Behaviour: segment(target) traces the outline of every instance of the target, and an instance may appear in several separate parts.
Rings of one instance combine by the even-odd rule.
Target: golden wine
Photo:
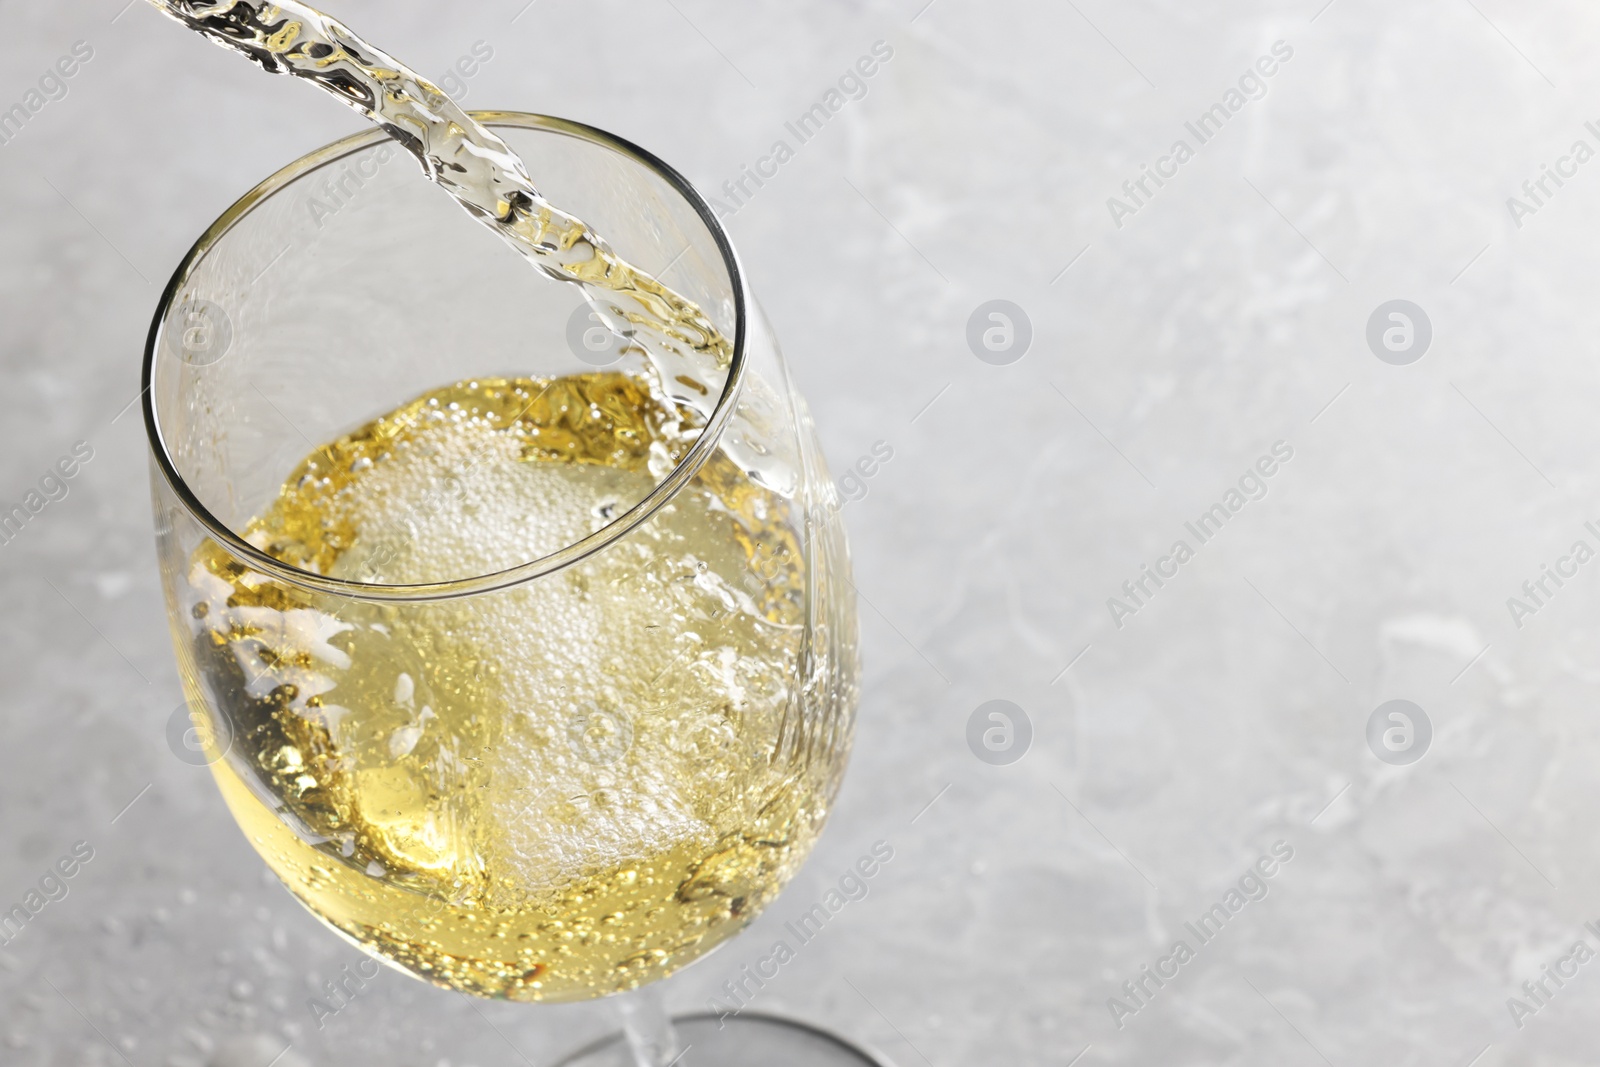
[[[847,566],[836,512],[803,513],[821,469],[794,470],[765,437],[795,409],[752,373],[715,454],[648,522],[574,565],[502,591],[420,604],[317,594],[258,573],[212,542],[166,563],[182,667],[193,698],[230,727],[231,750],[212,764],[229,805],[257,848],[300,899],[339,931],[424,978],[480,995],[526,1000],[579,999],[648,983],[702,954],[749,922],[802,862],[825,818],[849,745],[856,679],[853,612],[838,587]],[[492,574],[543,557],[601,530],[665,480],[715,414],[734,347],[697,305],[623,259],[586,223],[544,199],[512,149],[431,83],[315,8],[293,0],[151,0],[167,14],[270,71],[308,80],[379,124],[464,208],[552,278],[577,283],[606,323],[625,324],[642,373],[465,382],[432,392],[311,453],[242,536],[260,550],[297,569],[364,583],[419,585]]]
[[[802,863],[825,819],[842,767],[854,697],[853,626],[816,638],[817,613],[848,620],[841,603],[815,603],[800,505],[756,483],[720,451],[648,522],[577,564],[503,591],[432,603],[374,602],[318,594],[266,578],[207,540],[195,552],[177,589],[185,673],[195,699],[226,719],[233,747],[212,766],[233,814],[271,867],[311,910],[349,937],[438,985],[514,1000],[570,1000],[614,992],[657,979],[709,950],[748,923]],[[436,390],[309,454],[243,536],[253,545],[303,570],[366,582],[423,583],[496,572],[539,557],[597,531],[650,490],[695,440],[696,428],[643,377],[608,371],[550,380],[483,379]]]

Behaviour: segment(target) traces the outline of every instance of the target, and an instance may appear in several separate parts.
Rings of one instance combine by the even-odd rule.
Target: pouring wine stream
[[[436,85],[318,10],[292,0],[269,4],[246,0],[149,0],[156,8],[225,48],[239,52],[266,71],[308,80],[375,123],[419,161],[426,177],[449,193],[469,214],[497,233],[550,278],[581,284],[590,303],[610,302],[603,310],[638,329],[664,383],[678,378],[663,365],[666,354],[688,362],[693,377],[714,377],[729,366],[733,347],[698,306],[615,254],[604,239],[581,220],[550,204],[537,190],[523,162],[500,137],[471,117]],[[716,390],[690,391],[673,398],[709,417],[716,404]]]

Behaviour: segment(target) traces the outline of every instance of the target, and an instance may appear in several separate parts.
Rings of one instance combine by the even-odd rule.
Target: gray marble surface
[[[467,105],[538,110],[598,124],[655,150],[712,192],[740,176],[878,40],[895,54],[728,222],[840,471],[884,441],[894,452],[847,508],[862,600],[866,677],[856,755],[832,825],[805,872],[748,934],[666,985],[673,1006],[695,1010],[878,839],[896,858],[764,992],[757,1006],[813,1019],[882,1049],[901,1066],[1122,1064],[1569,1065],[1592,1062],[1600,988],[1600,843],[1590,822],[1600,800],[1600,564],[1571,546],[1600,547],[1597,489],[1600,172],[1599,16],[1590,5],[1473,0],[1259,2],[879,0],[716,5],[700,0],[438,4],[347,0],[335,12],[426,72],[442,75],[479,40],[495,53],[463,86]],[[207,775],[172,758],[162,730],[179,697],[152,552],[143,431],[133,401],[145,326],[165,277],[201,229],[258,178],[358,123],[308,90],[258,76],[135,2],[0,5],[0,109],[20,102],[79,40],[94,53],[0,152],[0,499],[17,503],[80,440],[94,457],[0,555],[0,904],[9,909],[81,841],[94,856],[0,953],[0,1063],[195,1067],[543,1065],[612,1024],[607,1007],[479,1004],[386,974],[319,1029],[307,1002],[358,956],[276,887],[227,816]],[[1026,709],[1032,747],[1006,767],[980,761],[966,740],[973,710],[999,698]],[[1379,360],[1366,337],[1374,310],[1395,298],[1415,302],[1432,325],[1428,351],[1406,366]],[[1421,706],[1433,732],[1421,761],[1391,766],[1367,743],[1368,718],[1392,698]],[[1025,309],[1032,347],[1007,366],[979,360],[966,339],[974,309],[997,298]],[[1251,495],[1204,544],[1186,528],[1242,482]],[[1149,964],[1178,974],[1138,1000],[1122,991]],[[1176,574],[1111,608],[1146,563]],[[1228,923],[1205,943],[1186,927],[1220,902]],[[1246,474],[1281,441],[1293,456],[1259,484]],[[1187,126],[1220,102],[1227,121],[1203,143]],[[1258,81],[1244,75],[1281,40],[1293,53]],[[1148,163],[1172,176],[1125,195]],[[1570,575],[1527,597],[1546,564]],[[1181,539],[1193,558],[1161,564]]]

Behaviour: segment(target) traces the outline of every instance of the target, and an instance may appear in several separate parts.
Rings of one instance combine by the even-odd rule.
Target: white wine
[[[755,916],[805,858],[827,814],[848,745],[855,684],[853,615],[842,597],[816,596],[801,507],[755,482],[720,452],[648,522],[579,563],[505,591],[430,603],[376,603],[312,593],[265,578],[208,541],[201,544],[178,591],[191,695],[228,721],[233,749],[213,767],[231,810],[268,863],[305,904],[344,934],[438,985],[514,1000],[568,1000],[618,991],[661,977],[720,943]],[[311,453],[286,481],[275,503],[244,531],[248,542],[299,569],[370,582],[429,582],[508,569],[600,530],[675,464],[696,434],[648,377],[606,372],[545,381],[486,379],[436,390]]]
[[[854,609],[841,590],[847,566],[836,512],[804,513],[821,470],[796,470],[762,440],[784,401],[751,373],[716,452],[649,521],[579,563],[499,592],[421,604],[338,598],[269,578],[207,540],[168,581],[183,669],[192,698],[228,724],[232,748],[212,765],[228,804],[258,850],[297,896],[337,930],[427,980],[475,994],[521,1000],[569,1000],[617,991],[656,979],[711,949],[754,917],[804,860],[826,816],[849,746],[856,687]],[[712,420],[733,364],[733,346],[698,306],[618,256],[591,227],[541,197],[521,159],[438,88],[321,12],[293,0],[151,0],[161,10],[270,71],[306,79],[372,119],[419,161],[425,174],[551,278],[578,284],[607,322],[627,324],[640,373],[589,374],[549,381],[485,379],[438,389],[309,454],[243,536],[258,549],[299,570],[367,584],[442,583],[521,566],[601,530],[667,478]]]

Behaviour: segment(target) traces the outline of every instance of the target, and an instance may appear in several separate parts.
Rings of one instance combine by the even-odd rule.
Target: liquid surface
[[[649,522],[582,562],[510,590],[439,603],[371,604],[291,589],[264,578],[205,541],[193,556],[179,598],[203,703],[227,720],[233,747],[213,768],[236,818],[275,871],[310,908],[347,936],[440,985],[513,1000],[569,1000],[625,989],[667,974],[739,930],[778,891],[807,853],[826,816],[847,749],[855,666],[818,652],[796,510],[719,454]],[[511,567],[598,530],[694,437],[643,378],[602,372],[551,381],[483,379],[435,391],[310,454],[245,536],[273,556],[308,570],[367,581],[417,582]],[[853,658],[853,624],[820,642],[827,650],[848,630],[844,654]]]

